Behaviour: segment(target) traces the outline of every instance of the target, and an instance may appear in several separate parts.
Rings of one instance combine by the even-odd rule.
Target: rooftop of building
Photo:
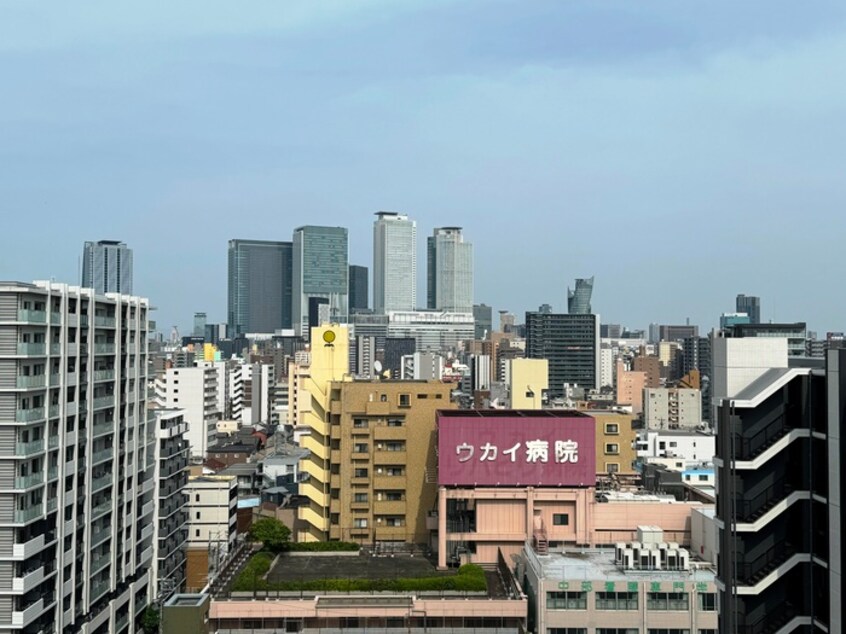
[[[255,452],[256,448],[255,444],[249,444],[236,442],[230,444],[211,447],[208,450],[209,453],[234,453]]]
[[[590,415],[576,410],[562,409],[523,410],[501,409],[472,409],[470,410],[438,410],[438,416],[442,418],[468,418],[473,417],[484,418],[589,418]]]
[[[686,576],[689,581],[713,582],[716,575],[711,563],[699,561],[691,561],[691,569],[686,571],[674,570],[626,570],[616,564],[613,547],[605,549],[587,549],[575,551],[552,552],[547,555],[539,555],[532,550],[528,560],[541,568],[544,577],[561,581],[569,580],[586,581],[684,581]]]
[[[208,474],[200,475],[193,475],[188,477],[188,485],[197,484],[214,484],[219,485],[224,484],[228,484],[235,481],[237,479],[233,475],[221,474],[210,475]]]
[[[257,472],[259,465],[256,463],[237,463],[227,467],[219,472],[217,476],[244,476],[251,475]]]
[[[166,607],[197,607],[202,605],[210,600],[210,594],[174,594],[169,598],[165,604]]]

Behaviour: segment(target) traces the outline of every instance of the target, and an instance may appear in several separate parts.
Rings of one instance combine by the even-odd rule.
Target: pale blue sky
[[[594,307],[605,320],[645,328],[649,322],[682,322],[687,316],[707,330],[733,305],[736,292],[762,295],[764,319],[805,320],[816,330],[846,330],[846,296],[838,291],[846,222],[846,2],[833,2],[431,1],[235,2],[55,3],[0,0],[0,279],[78,280],[77,265],[84,240],[123,239],[135,250],[135,291],[153,298],[161,326],[189,329],[194,310],[205,310],[213,322],[225,320],[227,239],[234,238],[290,239],[292,228],[304,224],[346,225],[350,230],[352,263],[371,265],[372,213],[381,209],[404,211],[418,220],[423,284],[423,242],[434,226],[461,225],[476,251],[476,300],[520,313],[546,302],[563,311],[567,284],[575,277],[595,275]]]

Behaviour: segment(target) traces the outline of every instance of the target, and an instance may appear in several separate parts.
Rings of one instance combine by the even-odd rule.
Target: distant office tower
[[[229,241],[228,264],[228,323],[232,337],[248,333],[272,333],[279,329],[291,328],[292,302],[292,242],[282,242],[234,239]]]
[[[492,331],[492,308],[485,304],[473,305],[473,313],[475,325],[475,333],[474,338],[477,340],[487,339]]]
[[[593,277],[590,278],[577,278],[575,281],[575,288],[571,291],[568,287],[568,314],[592,314],[591,301],[594,279]]]
[[[118,241],[102,240],[97,242],[85,242],[83,258],[82,286],[86,288],[93,288],[97,294],[113,293],[119,293],[131,295],[133,287],[133,252],[125,243]]]
[[[376,214],[377,218],[374,222],[373,257],[374,310],[378,312],[399,311],[408,311],[417,309],[417,255],[416,222],[409,219],[407,215],[382,211]]]
[[[349,272],[348,255],[348,230],[341,227],[303,226],[294,230],[293,243],[293,326],[298,335],[308,337],[309,300],[313,298],[322,298],[328,300],[330,320],[346,320],[348,313]]]
[[[196,312],[194,315],[193,332],[193,336],[197,337],[201,337],[205,338],[206,334],[207,316],[205,312]]]
[[[547,359],[549,363],[549,393],[552,398],[564,396],[564,384],[574,384],[587,389],[598,389],[600,359],[599,350],[599,315],[578,315],[532,312],[526,312],[526,358]]]
[[[748,315],[751,324],[760,324],[760,297],[754,296],[747,296],[743,294],[738,294],[736,298],[736,312],[741,313],[745,313]]]
[[[383,367],[386,372],[390,372],[390,377],[396,379],[400,377],[402,366],[402,357],[413,354],[417,351],[415,337],[388,337],[385,339],[384,362]]]
[[[785,339],[732,340],[714,339],[716,382],[728,390],[714,390],[717,407],[717,483],[719,632],[844,632],[842,577],[844,560],[843,538],[844,512],[842,507],[844,403],[846,399],[846,350],[828,351],[825,368],[789,367]],[[760,361],[777,345],[779,361],[769,368]]]
[[[427,240],[427,305],[429,309],[469,313],[473,311],[473,251],[472,244],[464,241],[460,227],[445,227],[435,229],[432,236]]]
[[[349,265],[349,310],[350,314],[359,311],[364,311],[368,310],[368,268],[364,266],[354,265]]]
[[[153,596],[149,583],[153,554],[156,484],[153,474],[156,425],[146,412],[148,300],[125,295],[119,298],[98,296],[90,289],[48,282],[29,283],[1,282],[0,291],[0,433],[4,439],[0,464],[0,536],[4,582],[0,591],[0,632],[137,632],[141,626],[141,615]]]
[[[691,337],[698,337],[698,326],[686,324],[687,325],[660,325],[659,330],[659,341],[679,341]]]

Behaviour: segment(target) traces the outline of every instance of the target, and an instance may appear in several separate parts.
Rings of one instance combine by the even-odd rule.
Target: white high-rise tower
[[[373,242],[374,256],[373,272],[374,286],[374,310],[379,312],[416,310],[417,262],[416,223],[405,215],[392,212],[381,211],[376,213],[377,218],[374,222],[374,238]]]

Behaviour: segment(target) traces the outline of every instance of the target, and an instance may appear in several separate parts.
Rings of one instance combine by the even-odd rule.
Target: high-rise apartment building
[[[83,255],[82,270],[82,286],[86,288],[93,288],[97,294],[116,293],[131,295],[133,291],[133,252],[125,243],[118,241],[103,240],[95,242],[85,242]]]
[[[760,318],[760,297],[754,296],[749,296],[742,294],[738,294],[736,298],[736,312],[741,313],[746,313],[749,317],[750,323],[757,324],[761,323]]]
[[[430,309],[462,313],[471,313],[473,308],[473,248],[471,243],[465,242],[460,227],[445,227],[435,229],[432,236],[427,239],[427,307]]]
[[[416,222],[405,215],[392,212],[381,211],[376,213],[377,218],[374,222],[373,249],[373,260],[374,310],[378,312],[399,311],[409,311],[417,309],[417,236]]]
[[[0,632],[109,632],[124,634],[136,632],[151,595],[150,572],[153,557],[155,428],[146,410],[148,300],[127,295],[97,296],[92,289],[49,282],[24,283],[0,282],[0,457],[0,622]]]
[[[533,312],[526,312],[526,358],[548,359],[549,364],[549,393],[552,398],[564,396],[564,383],[588,389],[597,389],[600,371],[599,338],[599,315],[579,315]]]
[[[789,367],[785,339],[739,340],[714,339],[715,366],[721,398],[717,399],[717,466],[718,582],[720,593],[719,631],[753,634],[760,632],[843,632],[842,572],[843,568],[843,434],[846,397],[846,350],[828,351],[825,368]],[[778,367],[764,368],[760,359],[776,354]]]
[[[185,588],[186,566],[187,513],[185,494],[188,472],[189,447],[185,437],[188,427],[181,410],[154,409],[156,442],[155,467],[154,475],[158,490],[154,519],[157,532],[154,547],[156,565],[152,569],[151,587],[154,595],[165,601],[171,594],[180,592]]]
[[[292,306],[293,244],[289,242],[235,239],[229,241],[228,258],[228,323],[231,336],[253,333],[272,333],[279,329],[288,329],[292,327]]]
[[[349,265],[349,310],[350,314],[360,311],[367,311],[369,306],[368,279],[368,268],[364,266],[354,265]]]
[[[567,297],[569,314],[592,314],[591,300],[594,281],[593,277],[589,278],[577,278],[575,281],[575,287],[572,291],[569,287]]]
[[[205,458],[208,449],[216,444],[216,424],[221,415],[218,403],[219,373],[214,364],[201,363],[201,365],[194,367],[168,368],[165,372],[157,377],[155,385],[156,399],[160,406],[172,409],[181,409],[188,427],[185,437],[190,447],[191,455]]]
[[[327,300],[330,321],[346,320],[348,313],[349,272],[348,253],[348,231],[344,227],[304,226],[295,229],[293,239],[293,326],[298,335],[308,336],[308,331],[310,300]]]

